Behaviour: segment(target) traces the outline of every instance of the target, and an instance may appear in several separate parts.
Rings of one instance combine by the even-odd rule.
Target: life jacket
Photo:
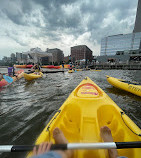
[[[11,76],[13,72],[13,67],[8,67],[8,76]]]

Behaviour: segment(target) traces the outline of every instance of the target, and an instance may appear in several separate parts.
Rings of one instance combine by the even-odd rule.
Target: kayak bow
[[[113,86],[120,89],[127,91],[136,95],[141,96],[141,85],[135,82],[132,82],[123,80],[108,76],[105,77],[107,77],[107,81]]]

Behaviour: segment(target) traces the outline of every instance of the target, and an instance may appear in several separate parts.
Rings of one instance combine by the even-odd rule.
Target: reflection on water
[[[74,73],[70,74],[66,72],[62,73],[44,74],[43,78],[29,82],[25,81],[24,78],[10,85],[6,88],[2,88],[0,92],[0,144],[33,144],[35,140],[55,112],[63,103],[75,87],[87,76],[89,77],[105,91],[131,118],[140,128],[141,126],[141,111],[139,110],[141,107],[141,98],[137,96],[132,94],[112,87],[107,81],[105,76],[107,75],[131,81],[135,81],[141,83],[141,71],[133,70],[134,71],[116,70],[104,70],[100,71],[81,71]],[[25,157],[24,153],[2,153],[0,157],[4,158],[8,157],[13,158]]]

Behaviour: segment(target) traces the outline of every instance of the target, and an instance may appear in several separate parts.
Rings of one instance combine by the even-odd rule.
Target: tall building
[[[71,58],[72,62],[76,62],[75,61],[84,59],[87,60],[92,61],[93,56],[92,55],[92,51],[85,45],[79,45],[77,46],[71,47]]]
[[[22,63],[22,53],[20,53],[16,52],[16,59],[18,63]]]
[[[14,53],[11,53],[11,62],[16,62],[16,57]]]
[[[136,33],[137,32],[141,32],[141,0],[138,0],[138,4],[136,16],[135,24],[133,32]]]
[[[63,51],[57,48],[51,49],[49,49],[47,48],[46,52],[52,54],[52,62],[55,62],[53,63],[57,62],[58,64],[62,62],[64,60],[64,56]]]
[[[101,56],[108,55],[108,56],[111,55],[116,55],[117,51],[134,50],[136,50],[141,49],[141,0],[139,0],[138,3],[136,18],[135,24],[134,28],[133,33],[125,34],[120,34],[106,37],[102,38],[101,43],[101,50],[100,54]]]
[[[42,64],[41,61],[42,61],[41,57],[43,57],[47,56],[47,53],[41,50],[41,49],[37,47],[35,48],[31,48],[30,51],[24,53],[27,54],[28,54],[29,59],[28,60],[33,62],[34,63],[38,63]]]

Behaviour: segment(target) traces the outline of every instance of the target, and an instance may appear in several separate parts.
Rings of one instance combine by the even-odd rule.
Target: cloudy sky
[[[116,34],[124,33],[124,34],[132,32],[134,26],[137,4],[137,0],[0,0],[0,58],[5,55],[6,56],[10,56],[11,53],[28,51],[31,48],[36,47],[40,47],[43,51],[47,48],[57,48],[62,49],[65,55],[70,54],[70,47],[77,45],[86,45],[93,51],[93,55],[100,55],[100,46],[101,38],[105,36]]]

